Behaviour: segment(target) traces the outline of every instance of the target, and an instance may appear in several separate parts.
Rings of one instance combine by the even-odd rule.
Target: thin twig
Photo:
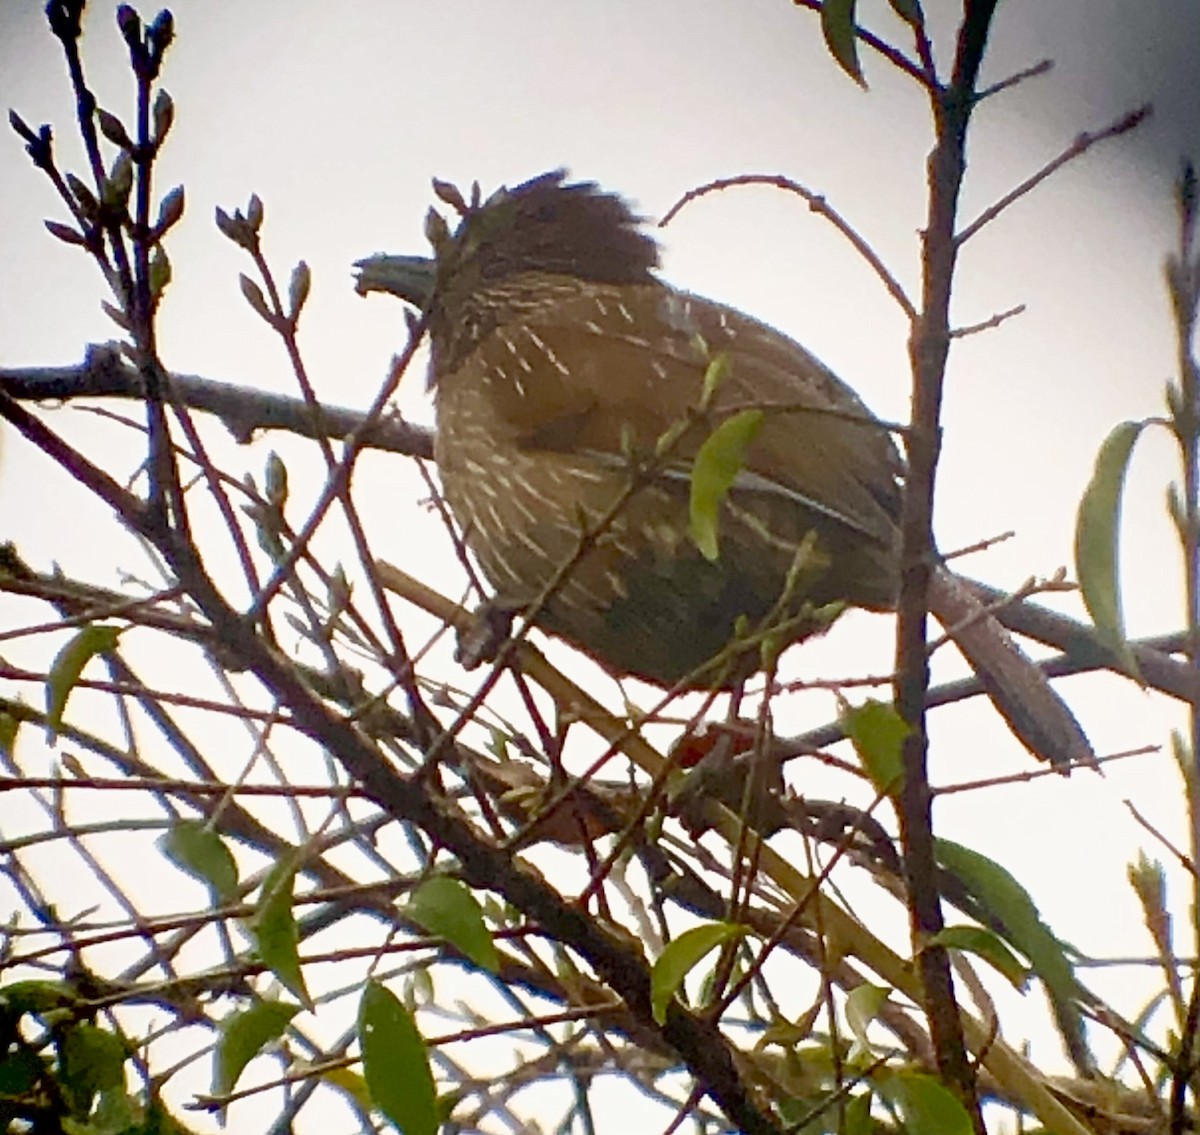
[[[432,457],[432,431],[388,414],[370,423],[364,411],[324,403],[316,420],[302,399],[272,393],[259,389],[191,375],[171,373],[171,387],[184,405],[216,416],[238,442],[248,443],[257,430],[284,430],[299,437],[344,439],[358,433],[362,446],[417,457]],[[90,346],[83,362],[75,367],[0,368],[0,389],[16,401],[63,402],[83,398],[120,398],[141,402],[145,397],[138,374],[109,344]]]
[[[1014,784],[1024,784],[1037,780],[1061,775],[1059,768],[1042,766],[1016,773],[942,786],[933,789],[933,794],[938,797]],[[1133,749],[1096,757],[1094,763],[1101,765],[1136,757],[1156,755],[1161,752],[1161,746],[1148,745]]]
[[[687,191],[667,212],[659,223],[662,228],[668,225],[685,205],[703,196],[737,186],[752,185],[766,185],[796,194],[807,202],[811,210],[829,221],[873,270],[893,299],[910,321],[916,317],[915,307],[898,281],[871,246],[841,214],[829,204],[823,196],[782,175],[758,174],[747,174],[713,181]]]
[[[1053,60],[1047,58],[1017,72],[977,92],[976,99],[977,103],[1002,92],[1008,90],[1029,79],[1047,74],[1053,69],[1054,64]]]
[[[1159,842],[1188,874],[1194,877],[1200,877],[1200,872],[1191,856],[1175,846],[1159,829],[1144,817],[1131,800],[1126,799],[1123,802],[1137,823],[1141,826]]]
[[[951,339],[960,339],[984,331],[993,329],[998,327],[1008,320],[1025,312],[1027,306],[1023,303],[998,313],[983,321],[951,329],[950,334]]]
[[[1137,127],[1150,115],[1151,109],[1149,105],[1145,105],[1122,116],[1106,127],[1094,132],[1080,133],[1070,146],[1032,175],[983,211],[977,218],[961,229],[954,240],[960,247],[1007,208],[1026,195],[1059,169],[1084,154],[1098,143],[1123,134]]]

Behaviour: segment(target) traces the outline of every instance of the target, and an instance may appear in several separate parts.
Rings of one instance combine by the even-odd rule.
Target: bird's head
[[[458,224],[453,229],[442,214],[431,208],[426,221],[426,234],[433,248],[433,257],[376,255],[357,262],[359,294],[385,291],[428,313],[435,338],[456,326],[467,312],[474,321],[490,295],[499,303],[514,278],[523,276],[564,277],[615,285],[652,283],[659,258],[657,241],[642,228],[642,220],[619,195],[604,192],[593,182],[567,182],[564,169],[543,174],[513,188],[501,188],[481,202],[477,184],[468,202],[455,187],[435,181],[435,193],[457,214]]]

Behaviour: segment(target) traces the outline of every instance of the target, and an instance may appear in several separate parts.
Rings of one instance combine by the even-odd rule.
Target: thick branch
[[[280,429],[309,438],[345,438],[363,426],[364,413],[349,408],[323,405],[318,420],[303,400],[190,375],[173,374],[170,379],[181,402],[187,407],[217,416],[238,442],[247,442],[258,429]],[[0,369],[0,389],[16,401],[64,401],[82,398],[107,397],[144,401],[145,392],[137,370],[122,360],[117,350],[107,345],[91,346],[82,365],[69,367]],[[361,437],[364,446],[416,457],[432,457],[432,435],[428,430],[393,417],[374,422]]]
[[[217,416],[238,440],[247,441],[256,430],[280,430],[306,437],[346,438],[363,429],[365,412],[345,407],[323,405],[317,422],[303,400],[191,375],[174,374],[170,376],[179,400],[190,408]],[[92,347],[80,366],[0,369],[0,390],[18,402],[66,401],[101,397],[140,400],[143,396],[137,372],[107,346]],[[1087,624],[1027,600],[1010,601],[997,589],[974,581],[964,581],[986,605],[995,605],[996,618],[1009,629],[1063,653],[1064,658],[1047,660],[1041,668],[1052,675],[1121,668],[1119,659],[1099,642]],[[1179,648],[1168,640],[1149,640],[1134,647],[1141,676],[1150,687],[1182,700],[1200,699],[1200,675],[1186,663],[1168,656]],[[419,458],[432,458],[433,434],[429,429],[392,417],[376,422],[362,434],[363,447]],[[112,592],[105,597],[107,602],[123,602],[126,598]]]
[[[919,959],[927,1016],[941,1074],[958,1093],[979,1132],[983,1126],[946,950],[926,947],[929,938],[941,931],[943,923],[933,846],[931,796],[926,764],[925,702],[929,681],[926,623],[933,556],[933,501],[941,435],[940,416],[945,367],[950,343],[949,309],[957,249],[954,236],[959,196],[965,169],[966,133],[995,0],[967,0],[961,25],[953,75],[949,87],[932,95],[936,144],[929,158],[929,209],[923,244],[922,310],[912,329],[910,352],[913,375],[912,422],[906,440],[908,467],[901,519],[901,577],[898,604],[896,701],[899,711],[913,729],[904,744],[905,781],[898,804],[914,949]]]

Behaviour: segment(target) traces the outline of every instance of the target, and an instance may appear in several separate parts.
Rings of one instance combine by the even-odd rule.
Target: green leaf
[[[404,907],[405,915],[433,935],[443,938],[477,965],[493,973],[499,971],[499,958],[492,936],[485,923],[480,904],[471,891],[460,881],[444,876],[433,876],[420,885]]]
[[[156,303],[161,299],[172,278],[172,270],[168,255],[163,247],[159,245],[153,251],[149,266],[149,286],[152,299]]]
[[[121,1039],[112,1033],[85,1022],[80,1022],[63,1032],[56,1041],[59,1055],[59,1081],[67,1098],[72,1114],[79,1118],[87,1118],[97,1093],[123,1084],[123,1066],[128,1054]]]
[[[225,1096],[232,1092],[249,1062],[283,1034],[300,1007],[281,1002],[257,1000],[243,1011],[232,1014],[220,1023],[214,1071],[214,1094]]]
[[[1096,459],[1091,480],[1085,490],[1077,512],[1075,542],[1076,572],[1085,604],[1093,620],[1098,637],[1118,655],[1127,672],[1137,677],[1136,663],[1125,634],[1119,573],[1119,533],[1122,498],[1126,473],[1134,444],[1147,423],[1127,421],[1114,428],[1103,443]]]
[[[694,544],[709,561],[718,559],[718,532],[720,507],[744,463],[746,452],[766,417],[761,409],[747,409],[731,416],[718,425],[700,447],[694,462],[691,477],[689,533]]]
[[[68,985],[62,982],[31,979],[12,983],[0,989],[0,1003],[16,1017],[29,1012],[38,1017],[57,1009],[73,1009],[79,1001],[79,995]]]
[[[1190,743],[1178,729],[1171,729],[1170,738],[1173,758],[1180,774],[1184,779],[1186,783],[1192,775],[1193,758]]]
[[[867,1034],[868,1027],[877,1017],[890,996],[890,988],[865,982],[852,989],[847,996],[845,1008],[847,1024],[859,1047],[864,1052],[870,1053],[874,1051]]]
[[[1045,923],[1027,890],[1006,869],[980,853],[945,839],[937,839],[935,843],[935,856],[939,865],[955,876],[978,906],[978,916],[999,935],[1029,960],[1033,970],[1056,998],[1068,1003],[1077,996],[1079,990],[1071,963],[1061,943]]]
[[[712,922],[689,929],[671,941],[654,964],[651,973],[652,1010],[655,1021],[660,1024],[665,1023],[668,1006],[690,972],[711,950],[744,934],[745,928],[737,924],[722,922]]]
[[[717,391],[732,369],[732,365],[728,352],[720,352],[708,362],[703,379],[700,407],[705,410],[710,406]]]
[[[783,1018],[778,1018],[764,1030],[755,1043],[755,1052],[773,1045],[790,1050],[793,1050],[812,1035],[817,1016],[823,1011],[823,1005],[815,1004],[808,1009],[794,1022]]]
[[[902,1069],[880,1078],[874,1083],[878,1094],[890,1103],[901,1115],[907,1135],[972,1135],[973,1129],[970,1117],[960,1100],[938,1080],[928,1074]]]
[[[900,18],[914,28],[923,27],[924,19],[919,0],[889,0],[892,9]]]
[[[233,900],[237,897],[238,871],[233,855],[219,834],[201,820],[184,820],[177,823],[157,841],[161,850],[179,868],[209,886],[215,905]]]
[[[1063,945],[1044,922],[1026,889],[1007,871],[986,856],[948,840],[934,840],[934,854],[939,864],[958,878],[977,908],[970,912],[1026,957],[1045,987],[1063,1043],[1074,1058],[1080,1058],[1087,1050],[1083,1019],[1079,1009],[1080,988],[1072,961]]]
[[[845,1107],[844,1135],[873,1135],[879,1129],[872,1122],[870,1113],[872,1096],[870,1092],[864,1092],[851,1096]]]
[[[51,741],[55,738],[62,721],[67,700],[88,662],[96,655],[113,650],[119,638],[120,628],[102,624],[89,624],[81,629],[58,653],[51,665],[46,682],[47,708],[47,728]]]
[[[927,945],[938,945],[978,955],[995,968],[1019,991],[1023,991],[1028,981],[1029,971],[996,933],[986,928],[966,925],[958,925],[945,928],[928,940]]]
[[[852,79],[865,89],[866,85],[858,59],[855,23],[855,11],[857,0],[824,0],[820,11],[821,27],[826,44],[835,61]]]
[[[878,791],[890,795],[897,793],[903,784],[903,743],[912,730],[891,704],[869,699],[861,705],[847,708],[841,715],[841,724]]]
[[[320,1079],[344,1093],[355,1106],[368,1113],[372,1107],[372,1100],[364,1077],[350,1068],[330,1068],[319,1073]]]
[[[126,1093],[123,1082],[100,1093],[94,1111],[86,1128],[79,1131],[80,1135],[112,1135],[149,1135],[153,1132],[157,1135],[157,1129],[151,1127],[145,1122],[140,1102]],[[75,1132],[68,1126],[67,1131]]]
[[[8,712],[0,710],[0,755],[11,758],[14,754],[17,734],[21,723],[19,719]]]
[[[360,1004],[358,1029],[366,1082],[375,1106],[405,1135],[436,1135],[439,1125],[437,1096],[426,1047],[413,1019],[398,999],[381,984],[371,980],[365,987]]]
[[[293,912],[293,890],[298,861],[293,853],[287,855],[275,866],[264,881],[258,905],[251,924],[260,957],[285,987],[293,993],[305,1008],[312,1009],[313,1005],[306,988],[298,954],[298,931]]]

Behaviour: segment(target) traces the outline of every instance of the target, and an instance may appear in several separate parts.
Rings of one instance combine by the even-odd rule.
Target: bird
[[[445,500],[493,593],[490,610],[526,613],[536,626],[571,643],[613,673],[676,689],[730,688],[769,664],[781,648],[823,632],[845,607],[891,612],[897,602],[904,462],[890,432],[847,383],[792,338],[731,307],[670,286],[659,277],[660,245],[627,199],[559,169],[482,198],[435,180],[435,194],[457,214],[454,226],[434,207],[425,220],[433,256],[375,254],[357,262],[357,291],[390,293],[423,312],[430,340],[430,380],[435,410],[434,454]],[[964,584],[939,561],[933,568],[929,602],[1014,732],[1035,755],[1062,768],[1095,760],[1083,729],[1047,680]],[[702,464],[709,484],[697,517],[697,482]]]

